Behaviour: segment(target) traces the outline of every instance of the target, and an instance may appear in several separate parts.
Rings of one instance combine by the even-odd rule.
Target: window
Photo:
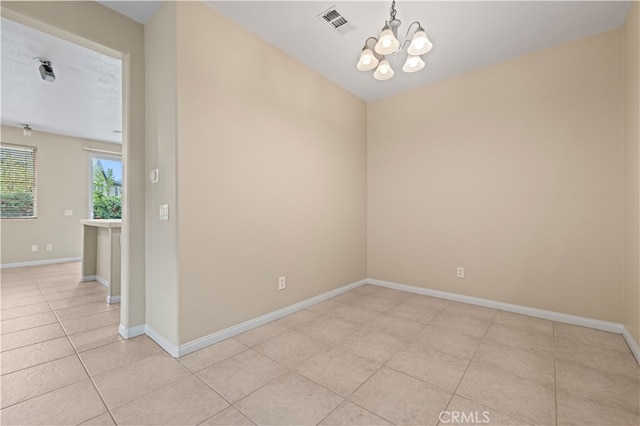
[[[93,219],[121,219],[122,215],[122,161],[117,159],[109,158],[101,158],[93,157],[91,164],[91,175],[92,179],[91,190],[91,211]]]
[[[1,144],[0,149],[0,217],[16,219],[35,219],[37,215],[37,195],[36,148],[32,147]]]

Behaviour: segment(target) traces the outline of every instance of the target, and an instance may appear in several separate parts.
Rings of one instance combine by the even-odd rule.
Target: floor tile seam
[[[622,411],[622,412],[634,415],[640,418],[640,408],[638,412],[629,411],[628,409],[617,406],[612,405],[608,403],[601,401],[582,395],[561,388],[560,391],[567,394],[578,397],[578,398],[585,399],[597,405],[604,406],[614,412]]]
[[[303,364],[307,361],[313,358],[315,354],[306,360],[296,366],[296,368],[292,368],[290,370],[295,373],[330,391],[331,392],[346,400],[352,395],[366,382],[377,373],[380,369],[384,367],[384,364],[379,363],[372,360],[356,353],[347,347],[336,344],[328,345],[330,349],[334,347],[339,346],[343,349],[345,349],[351,354],[364,359],[370,362],[372,362],[378,366],[374,372],[362,383],[355,388],[349,395],[345,396],[331,389],[325,385],[316,381],[312,378],[307,376],[303,373],[295,369]]]
[[[627,354],[633,357],[633,353],[630,348],[623,336],[622,338],[625,345],[625,349],[617,349],[595,344],[583,342],[584,341],[579,341],[571,337],[565,336],[563,337],[555,337],[554,339],[564,340],[589,347],[590,348],[596,348],[604,350],[621,354]],[[611,334],[616,334],[615,332]],[[622,336],[622,334],[619,335]]]
[[[76,295],[65,297],[60,298],[53,300],[48,300],[50,299],[49,295],[53,295],[67,291],[74,291],[72,290],[64,290],[59,292],[43,293],[43,295],[47,301],[51,301],[52,302],[70,300],[82,297],[90,297],[95,295],[96,296],[100,295],[100,291],[101,292],[105,290],[101,288],[102,289],[86,289],[90,291],[90,293],[80,295]]]
[[[34,280],[21,280],[25,282],[22,282],[18,284],[14,283],[10,283],[0,286],[0,290],[4,289],[5,290],[12,289],[24,286],[33,285],[37,285],[36,281]]]
[[[445,331],[455,333],[459,335],[479,341],[481,341],[487,333],[488,329],[482,334],[482,336],[470,334],[466,332],[460,331],[459,329],[455,328],[448,328],[448,327],[436,324],[428,324],[439,328]]]
[[[96,384],[93,377],[86,366],[84,361],[76,351],[76,355],[78,358],[82,367],[87,375],[95,391],[100,399],[102,403],[104,408],[110,417],[113,423],[117,425],[117,423],[102,394]],[[91,419],[87,419],[86,421]],[[75,346],[74,349],[75,351]]]
[[[0,321],[7,321],[19,319],[28,317],[36,315],[42,314],[53,311],[50,306],[49,304],[49,310],[47,311],[42,311],[40,312],[27,314],[15,317],[3,319],[1,316],[1,312],[0,315]],[[44,304],[48,302],[40,302],[42,303],[37,303],[40,304]],[[14,308],[10,308],[8,309],[12,309]]]
[[[387,330],[379,326],[374,326],[368,323],[367,324],[360,326],[366,329],[384,334],[395,338],[404,341],[411,341],[427,326],[420,323],[422,326],[419,331],[415,333],[410,337],[401,337],[397,335],[397,333]]]
[[[73,355],[77,353],[73,347],[70,343],[71,348],[74,349],[73,353],[69,353],[46,361],[35,364],[9,372],[2,372],[1,376],[5,376],[16,372],[25,370],[29,368],[34,367],[45,364],[49,362],[54,361]],[[67,336],[63,336],[55,339],[50,339],[53,340],[66,338],[67,340],[69,340]],[[29,346],[33,346],[34,345],[30,345],[15,349],[20,349],[25,348]],[[43,341],[38,343],[44,343]],[[8,350],[4,352],[9,352]]]
[[[13,350],[26,348],[30,346],[32,346],[43,343],[48,342],[52,340],[59,339],[65,337],[69,337],[65,335],[50,338],[40,341],[33,343],[28,344],[5,350],[1,350],[0,353],[5,354],[3,353],[11,351]],[[19,331],[14,333],[17,333],[23,331],[23,330]],[[49,325],[56,324],[54,323],[50,324],[47,325]],[[6,333],[9,334],[13,334],[11,333]],[[36,328],[38,327],[33,327]]]
[[[388,313],[386,314],[395,318],[402,319],[410,321],[416,322],[423,325],[424,326],[431,324],[437,315],[435,316],[427,323],[422,322],[415,319],[410,319],[396,315],[392,313]]]
[[[15,309],[22,308],[39,304],[46,303],[47,301],[45,297],[40,294],[36,294],[38,295],[27,296],[21,297],[16,299],[24,299],[37,297],[42,296],[43,301],[28,303],[26,303],[22,305],[11,306],[7,306],[5,305],[6,301],[6,296],[0,296],[0,300],[1,298],[2,302],[0,305],[0,311],[3,311],[9,309]]]
[[[66,333],[67,337],[75,335],[86,332],[92,331],[101,328],[109,326],[118,325],[120,321],[107,324],[103,324],[96,326],[92,326],[91,328],[85,329],[80,330],[73,333],[69,333],[67,329],[64,325],[62,321],[68,321],[66,320],[59,321],[59,323],[65,332]],[[98,315],[102,313],[97,313],[99,314],[92,314],[94,315]],[[113,343],[117,343],[115,342],[110,342]],[[110,311],[106,311],[104,312],[108,312]]]
[[[113,307],[109,306],[109,309],[102,311],[96,312],[84,313],[80,315],[62,319],[59,318],[55,310],[53,311],[59,319],[59,321],[63,321],[74,320],[94,315],[112,311],[116,311],[118,310]],[[86,305],[78,305],[80,306],[75,306],[77,307],[84,306]],[[73,309],[71,308],[64,308],[67,309]],[[102,302],[105,304],[107,303]],[[73,333],[76,334],[78,333]]]
[[[148,354],[141,358],[132,361],[128,361],[123,364],[117,366],[104,371],[101,371],[97,374],[92,374],[88,371],[91,378],[96,377],[103,374],[108,373],[127,366],[134,363],[142,361],[155,356],[161,355],[165,355],[170,356],[163,348],[161,354]],[[121,344],[126,344],[127,341],[132,339],[125,339],[114,342],[111,342],[105,345],[87,350],[79,353],[77,352],[81,360],[83,360],[82,355],[86,355],[86,353],[92,350],[102,348],[110,345]],[[153,344],[157,344],[154,340]]]
[[[174,378],[172,381],[150,391],[125,402],[118,404],[117,406],[111,407],[107,404],[100,391],[98,386],[94,380],[96,376],[90,376],[91,379],[105,406],[110,413],[122,407],[133,403],[152,394],[160,391],[182,380],[187,379],[190,375],[195,377],[206,385],[198,376],[187,370],[187,374],[177,378]],[[107,372],[99,374],[102,375],[108,373]],[[222,396],[216,392],[219,396],[223,397]],[[110,371],[110,372],[114,371],[115,369]],[[115,424],[115,417],[114,422]]]
[[[347,397],[345,399],[341,405],[348,401],[349,402],[354,404],[377,416],[382,418],[392,424],[394,423],[383,416],[372,411],[366,408],[355,402],[351,399],[358,391],[384,368],[386,368],[384,364],[381,364],[376,370],[373,374],[372,374],[364,381]]]
[[[58,323],[59,325],[59,321],[57,321],[57,317],[56,316],[56,320],[52,322],[45,324],[41,324],[31,327],[29,327],[22,329],[5,333],[0,333],[0,335],[5,336],[3,335],[19,332],[28,330],[44,326]],[[39,314],[31,315],[34,316],[41,315],[43,313]],[[0,328],[2,328],[1,323],[0,324]],[[26,318],[28,317],[24,317],[22,318]],[[10,321],[12,320],[8,320],[6,321]]]
[[[455,388],[445,407],[445,409],[450,405],[455,395],[460,395],[458,396],[465,397],[458,394],[459,388],[469,370],[479,351],[483,341],[486,337],[486,332],[482,339],[477,339],[479,342],[472,356],[469,360],[468,363]],[[483,404],[477,401],[473,401],[485,406],[487,405]],[[466,398],[469,399],[471,398]]]
[[[518,351],[525,352],[540,358],[541,357],[549,358],[551,360],[555,362],[556,358],[554,350],[551,351],[551,353],[547,354],[540,352],[538,352],[521,347],[511,346],[504,343],[493,340],[487,337],[486,342],[491,344],[509,348],[509,349]],[[482,338],[480,346],[485,342],[485,338]],[[555,350],[555,344],[554,347]]]
[[[331,345],[334,346],[339,346],[350,351],[351,352],[369,361],[382,366],[386,366],[384,365],[399,352],[408,345],[403,345],[402,347],[392,354],[390,358],[382,363],[367,356],[362,354],[357,353],[349,346],[348,346],[342,342],[347,338],[352,335],[350,334],[339,341]],[[405,339],[400,339],[403,341]]]
[[[432,387],[434,387],[444,392],[449,393],[454,392],[441,386],[430,382],[422,378],[416,377],[409,373],[390,366],[386,364],[382,366],[393,371],[409,377],[424,383]],[[457,389],[457,384],[456,387]]]
[[[614,411],[623,411],[629,413],[634,414],[640,418],[640,406],[637,412],[630,411],[625,407],[621,405],[617,406],[600,400],[596,400],[588,396],[578,393],[574,392],[567,388],[561,386],[557,386],[560,392],[565,393],[579,397],[590,401],[600,405],[603,405],[610,408]]]
[[[549,355],[546,354],[540,351],[531,350],[523,347],[517,346],[512,346],[492,339],[485,334],[485,336],[481,340],[483,343],[485,340],[488,342],[504,346],[514,349],[527,352],[536,355],[541,356],[550,356],[554,358],[555,360],[555,355],[553,350],[551,351]]]
[[[265,357],[279,365],[289,370],[293,371],[299,366],[317,354],[315,353],[301,361],[296,363],[294,366],[290,367],[284,364],[265,353],[257,349],[255,348],[257,347],[253,347],[249,349],[251,349],[258,353],[260,355]],[[325,343],[318,341],[320,343],[324,346],[332,346]],[[267,342],[262,342],[265,343]],[[255,345],[258,346],[260,345]]]
[[[101,348],[105,346],[123,341],[123,339],[115,341],[116,342],[107,342],[94,347],[89,347],[91,348],[82,351],[78,351],[78,349],[71,338],[71,336],[75,336],[75,335],[83,333],[84,332],[80,332],[80,333],[73,334],[71,335],[67,335],[73,347],[75,352],[79,355],[92,350]],[[87,331],[98,330],[96,329],[91,329],[93,330],[89,330]]]
[[[497,315],[498,309],[493,313],[491,317],[483,318],[476,316],[471,313],[462,312],[456,311],[448,311],[445,309],[440,312],[437,316],[444,315],[449,315],[460,316],[465,318],[470,319],[476,322],[486,323],[489,326],[486,328],[490,328],[493,324],[495,319]]]
[[[475,360],[476,363],[481,366],[500,373],[520,379],[535,383],[554,391],[555,395],[555,387],[556,381],[554,376],[554,382],[552,383],[547,382],[547,383],[539,381],[540,380],[529,378],[531,377],[525,377],[521,375],[505,370],[499,366],[497,366],[485,363],[479,360]]]
[[[490,406],[483,402],[478,401],[473,398],[469,396],[463,395],[456,392],[452,396],[451,400],[456,396],[473,402],[477,404],[485,407],[492,411],[494,411],[503,415],[510,417],[523,423],[527,425],[536,426],[536,423],[530,420],[526,420],[517,416],[513,414],[508,413],[503,410]],[[451,402],[450,400],[447,406],[448,409]]]
[[[85,371],[85,377],[82,378],[73,382],[57,388],[48,391],[19,401],[2,408],[3,410],[18,404],[37,398],[59,390],[74,385],[90,378],[85,369],[83,368],[84,373]],[[45,363],[32,366],[35,367],[51,362],[58,361],[65,358],[71,357],[75,357],[80,361],[77,354],[70,354],[68,356],[49,361]],[[25,370],[26,369],[21,369],[23,370],[18,370],[14,372],[5,374],[4,376]]]
[[[470,360],[441,350],[438,348],[425,343],[418,342],[414,338],[411,342],[412,345],[416,345],[422,348],[437,352],[438,354],[442,354],[465,362],[470,362]],[[478,343],[478,347],[479,347],[481,343]]]
[[[253,390],[236,401],[229,404],[238,410],[242,412],[236,405],[242,401],[260,390],[266,386],[271,384],[280,379],[286,375],[294,371],[288,368],[288,369],[275,377],[271,379],[266,383]],[[249,418],[249,416],[243,412],[243,416],[244,415]],[[226,401],[228,399],[222,398]],[[211,388],[211,386],[207,385],[208,386]]]
[[[7,333],[3,333],[2,336],[3,340],[6,336],[8,336],[12,334],[21,333],[25,331],[32,330],[35,328],[44,327],[55,324],[60,325],[60,329],[62,327],[58,321],[56,321],[49,324],[44,324],[33,327],[22,329],[24,330],[11,331]],[[23,345],[25,346],[29,346],[55,339],[59,338],[64,336],[59,336],[57,337],[52,337],[54,338],[44,340],[40,342],[32,343],[28,345]],[[0,352],[4,352],[12,350],[14,350],[12,349],[1,350]],[[24,346],[20,346],[18,347],[22,347]],[[19,349],[17,348],[13,348],[15,349]]]
[[[428,382],[424,380],[413,376],[407,373],[388,366],[387,367],[386,363],[381,366],[382,367],[367,380],[368,382],[380,369],[385,368],[389,369],[408,378],[413,379],[425,384],[431,388],[435,388],[438,391],[446,393],[451,393],[451,395],[447,401],[444,405],[441,411],[446,410],[451,400],[456,393],[441,387]],[[378,414],[374,413],[378,416],[383,418],[393,424],[393,422],[383,417]],[[350,397],[354,394],[352,393]],[[363,383],[361,386],[365,384]]]
[[[579,366],[590,370],[594,370],[598,372],[633,380],[640,381],[640,371],[637,371],[634,375],[632,372],[626,373],[616,372],[609,370],[605,370],[604,367],[596,367],[588,365],[577,360],[571,358],[559,357],[555,356],[553,360],[564,362],[570,364]]]
[[[90,301],[76,304],[69,306],[58,308],[51,308],[57,310],[67,309],[88,304],[95,303],[105,302],[106,298],[106,294],[103,296],[99,291],[95,291],[90,294],[86,294],[78,296],[74,296],[51,300],[45,295],[46,300],[51,303],[72,301],[76,299],[85,298],[91,298],[93,297],[95,301]],[[57,294],[55,293],[47,293],[50,294]]]
[[[248,347],[247,348],[239,352],[233,354],[217,361],[211,364],[205,365],[207,366],[197,369],[199,370],[192,371],[188,366],[183,363],[181,359],[184,357],[175,358],[179,363],[191,373],[196,375],[202,371],[217,365],[222,362],[239,355],[243,353],[253,349],[254,348]],[[234,338],[224,339],[229,340]],[[239,341],[236,342],[240,343]]]

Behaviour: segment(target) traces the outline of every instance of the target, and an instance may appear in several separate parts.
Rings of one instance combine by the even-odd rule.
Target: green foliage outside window
[[[93,219],[121,219],[122,215],[122,209],[120,191],[120,182],[115,181],[113,170],[110,168],[105,171],[100,161],[97,161],[93,169]]]
[[[36,148],[30,147],[3,145],[0,149],[0,218],[36,218]]]

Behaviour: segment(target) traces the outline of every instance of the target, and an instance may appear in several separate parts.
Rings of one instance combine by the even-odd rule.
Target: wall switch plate
[[[459,278],[463,278],[465,277],[464,268],[462,267],[457,267],[457,277]]]
[[[282,277],[279,277],[278,285],[278,289],[280,290],[284,290],[286,287],[286,277],[284,276],[280,276]]]
[[[38,245],[32,245],[31,247],[31,251],[33,252],[37,252],[38,250]]]
[[[53,245],[51,244],[47,244],[46,249],[48,251],[52,251],[53,249]]]
[[[73,215],[73,211],[70,209],[65,209],[64,214],[66,216],[71,216]]]
[[[169,205],[167,204],[161,204],[159,208],[159,219],[162,221],[168,221],[169,219]]]
[[[153,183],[157,183],[159,179],[159,169],[156,168],[156,169],[151,170],[149,173],[150,182]]]

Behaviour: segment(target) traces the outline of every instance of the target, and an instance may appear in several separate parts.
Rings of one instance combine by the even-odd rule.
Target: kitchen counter
[[[82,281],[96,281],[108,288],[107,303],[120,303],[121,265],[121,219],[88,219],[80,221],[83,227]]]

